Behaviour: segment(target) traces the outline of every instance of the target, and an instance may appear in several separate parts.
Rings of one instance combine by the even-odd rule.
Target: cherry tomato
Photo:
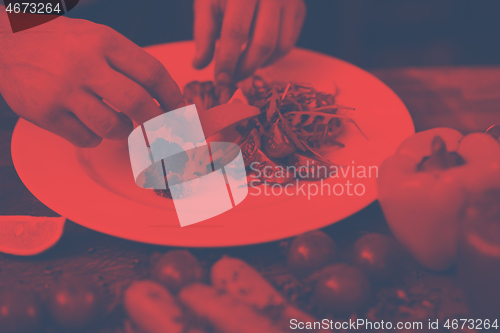
[[[288,137],[278,124],[273,123],[268,130],[262,141],[262,147],[267,156],[273,158],[281,158],[292,155],[296,150],[295,146]]]
[[[333,262],[336,258],[338,253],[337,246],[331,238],[323,232],[317,230],[302,234],[293,240],[290,247],[287,260],[288,266],[294,275],[301,277],[307,276],[323,267],[327,264]]]
[[[162,284],[172,292],[176,292],[186,285],[194,282],[199,281],[203,278],[204,272],[202,267],[198,260],[187,250],[173,250],[162,255],[153,268],[151,273],[152,279]]]
[[[25,333],[38,332],[41,324],[41,310],[38,298],[34,293],[22,290],[4,290],[0,292],[0,333]]]
[[[319,306],[335,313],[348,314],[362,309],[367,303],[370,297],[371,291],[370,283],[366,275],[360,268],[346,264],[341,263],[328,266],[318,273],[318,279],[314,287],[314,294],[313,299]]]
[[[69,277],[57,282],[51,289],[47,297],[48,310],[55,323],[63,328],[76,330],[83,328],[93,323],[98,319],[101,312],[104,308],[104,301],[100,293],[87,282],[75,277]]]
[[[354,254],[353,261],[364,270],[369,277],[375,282],[384,282],[394,275],[397,270],[399,264],[402,257],[402,251],[398,243],[394,238],[385,235],[374,233],[367,234],[359,238],[354,245]]]
[[[182,315],[182,310],[178,305],[173,295],[158,283],[150,280],[134,281],[123,294],[123,304],[132,325],[136,327],[138,332],[160,333],[175,332],[184,332],[184,324],[178,320]]]

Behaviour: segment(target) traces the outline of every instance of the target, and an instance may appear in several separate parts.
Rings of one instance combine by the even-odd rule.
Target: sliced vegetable
[[[297,134],[290,126],[287,122],[286,120],[281,113],[282,112],[278,112],[280,121],[281,126],[282,125],[283,129],[289,137],[291,141],[295,144],[296,148],[302,151],[307,151],[307,149],[303,142],[303,140],[301,140]]]
[[[222,104],[211,108],[202,113],[199,112],[199,117],[206,138],[207,138],[219,132],[229,126],[250,118],[260,115],[260,110],[256,107],[240,103],[230,103],[228,104]]]
[[[333,136],[338,136],[338,133],[341,128],[339,119],[347,122],[352,123],[365,138],[368,139],[366,136],[354,120],[350,117],[344,115],[327,113],[316,111],[293,111],[286,114],[287,119],[291,124],[295,131],[299,133],[299,135],[307,137],[315,137],[323,140],[322,144],[324,144],[326,140]]]
[[[265,82],[261,77],[254,77],[250,80],[244,81],[236,91],[230,86],[216,86],[211,82],[192,82],[185,86],[184,94],[187,104],[195,103],[207,142],[233,142],[241,147],[246,167],[250,167],[258,174],[257,178],[263,183],[274,183],[283,184],[293,179],[296,174],[290,175],[284,163],[286,158],[295,155],[297,151],[305,158],[327,166],[338,166],[323,156],[319,149],[325,145],[344,147],[344,144],[337,140],[342,131],[345,123],[351,122],[361,131],[353,119],[343,114],[337,114],[340,109],[354,109],[335,104],[335,95],[318,91],[308,84],[292,82]],[[150,174],[146,174],[146,182],[150,187],[153,179],[161,179],[156,176],[163,170],[157,167],[157,170],[149,170]],[[169,188],[165,190],[155,190],[158,195],[169,198],[173,196]],[[199,177],[205,170],[206,164],[200,164],[201,171],[191,172],[189,176]],[[171,175],[169,182],[176,181],[182,182],[186,177],[182,175]],[[174,196],[181,197],[190,192],[186,189]],[[189,160],[184,164],[194,164]]]
[[[261,139],[258,130],[255,128],[250,131],[245,140],[240,146],[245,165],[247,167],[256,160],[257,155],[260,150],[261,146]]]
[[[297,178],[301,178],[309,180],[325,179],[332,176],[331,172],[335,172],[330,169],[330,164],[325,163],[304,155],[297,153],[288,158],[287,165],[293,166],[296,173],[293,175]]]
[[[220,85],[216,86],[210,81],[198,82],[200,81],[194,81],[187,84],[184,88],[184,97],[187,105],[195,104],[199,113],[202,113],[207,110],[216,105],[227,103],[236,88],[234,86],[226,85]]]
[[[281,158],[289,156],[295,153],[296,149],[294,145],[278,123],[272,123],[266,133],[264,134],[262,142],[262,149],[266,154],[268,156],[272,158]]]
[[[273,161],[266,156],[262,151],[258,150],[256,153],[254,161],[250,165],[252,170],[257,172],[252,176],[259,179],[263,182],[272,183],[284,184],[288,182],[293,179],[293,173],[289,173],[286,167]]]
[[[61,237],[66,219],[63,217],[43,217],[21,216],[0,216],[0,252],[16,255],[27,256],[38,254],[52,247]]]
[[[268,99],[269,103],[266,114],[267,122],[270,122],[271,120],[276,114],[279,110],[280,102],[280,98],[276,88],[273,87],[270,92],[270,96],[271,95]]]
[[[250,104],[259,107],[266,116],[263,122],[265,127],[276,122],[276,113],[286,133],[299,151],[306,152],[310,147],[319,148],[324,145],[336,142],[345,122],[352,122],[357,127],[356,123],[349,116],[337,114],[340,109],[354,109],[335,104],[335,95],[319,92],[308,84],[302,84],[294,82],[265,82],[261,77],[255,77],[249,81],[243,82],[242,87],[246,94]]]

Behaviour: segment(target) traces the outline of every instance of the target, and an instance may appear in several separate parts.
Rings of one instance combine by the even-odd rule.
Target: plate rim
[[[32,194],[41,202],[56,212],[63,215],[76,223],[93,230],[117,237],[129,240],[143,243],[168,246],[187,247],[226,247],[241,246],[265,243],[275,241],[295,235],[293,229],[288,234],[285,230],[280,238],[272,237],[262,237],[261,241],[239,242],[233,242],[229,241],[224,244],[213,244],[181,241],[177,242],[170,240],[166,242],[150,241],[141,239],[141,237],[126,237],[104,227],[100,227],[77,218],[68,209],[53,203],[47,203],[46,195],[32,183],[32,179],[27,175],[23,171],[19,172],[22,159],[18,154],[21,154],[20,148],[22,131],[31,126],[37,127],[20,117],[14,129],[11,142],[11,153],[15,169],[23,183]],[[345,61],[319,52],[301,48],[295,49],[318,55],[329,59],[333,59],[363,72],[366,75],[367,74],[384,86],[404,109],[406,115],[411,124],[411,128],[407,136],[415,133],[414,123],[406,106],[398,95],[382,81],[372,74],[363,69],[356,66]],[[321,226],[312,228],[313,229],[322,228],[342,220],[364,209],[375,201],[376,197],[361,207],[356,207],[353,212],[347,212],[335,221],[326,223]],[[165,45],[188,44],[193,44],[193,41],[181,41],[181,42],[158,44],[147,47],[146,51],[150,51]],[[155,215],[151,212],[161,209],[151,209],[146,215]],[[223,214],[235,214],[234,209]],[[58,138],[66,143],[71,148],[76,149],[62,139]],[[127,199],[131,203],[137,205],[137,204]],[[196,225],[191,226],[196,228]],[[91,179],[89,175],[86,176]]]

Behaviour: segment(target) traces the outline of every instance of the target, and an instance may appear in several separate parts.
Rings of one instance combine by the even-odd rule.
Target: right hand
[[[87,21],[61,17],[42,25],[19,33],[2,32],[2,45],[0,49],[0,93],[15,113],[29,121],[66,139],[77,147],[96,147],[103,138],[120,140],[127,138],[133,127],[131,119],[140,124],[167,111],[175,109],[183,102],[183,95],[162,64],[138,46],[111,28]],[[161,104],[160,108],[153,98]]]
[[[193,65],[198,69],[206,67],[215,57],[215,78],[218,84],[241,80],[253,74],[258,68],[270,65],[288,53],[295,44],[299,37],[306,13],[306,6],[304,0],[195,0],[194,5],[194,34],[196,45],[196,53]],[[218,45],[216,49],[216,42],[218,38]]]

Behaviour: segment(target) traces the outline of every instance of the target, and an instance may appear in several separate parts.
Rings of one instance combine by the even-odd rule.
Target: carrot
[[[230,295],[234,298],[247,305],[264,314],[272,313],[274,317],[278,313],[278,321],[286,332],[292,331],[290,328],[290,320],[295,319],[301,322],[314,322],[314,318],[301,310],[287,303],[281,294],[254,268],[242,260],[229,257],[224,257],[213,265],[211,272],[211,279],[214,287]],[[315,332],[331,332],[327,330],[316,330]]]
[[[239,301],[230,295],[222,293],[215,288],[199,283],[187,286],[179,292],[179,300],[188,308],[198,316],[210,322],[218,332],[225,333],[284,333],[287,332],[279,327],[266,317],[258,313],[249,306]]]

